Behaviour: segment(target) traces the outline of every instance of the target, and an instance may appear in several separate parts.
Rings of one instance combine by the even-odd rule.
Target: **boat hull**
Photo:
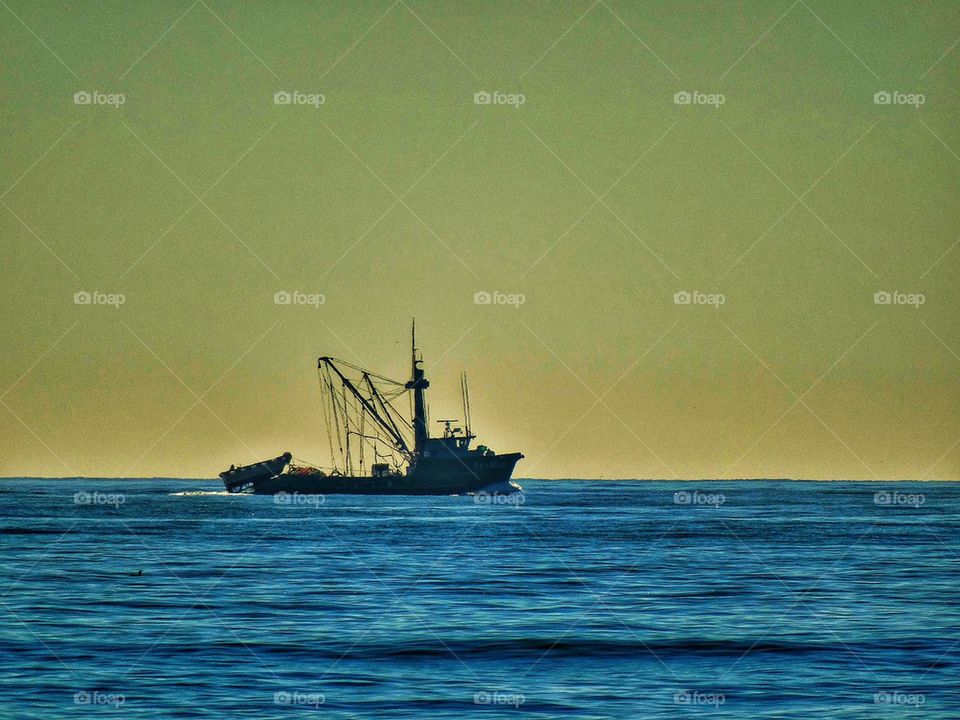
[[[508,483],[517,462],[523,457],[521,453],[506,454],[465,459],[457,458],[439,458],[424,462],[407,475],[363,476],[326,475],[319,473],[283,473],[270,477],[261,477],[253,481],[251,489],[254,494],[294,493],[307,495],[319,494],[434,495],[462,494],[480,491],[489,486]]]
[[[233,493],[242,492],[251,488],[258,479],[268,478],[282,472],[292,458],[291,453],[287,452],[278,457],[250,465],[238,467],[233,466],[228,470],[219,474],[227,491]]]

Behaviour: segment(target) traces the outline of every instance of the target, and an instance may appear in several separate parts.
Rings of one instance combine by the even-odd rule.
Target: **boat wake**
[[[508,495],[516,493],[522,493],[523,489],[520,485],[512,481],[505,481],[501,482],[495,483],[486,486],[476,491],[467,493],[471,495]]]
[[[214,496],[232,496],[236,493],[230,493],[225,490],[213,491],[205,491],[196,490],[192,491],[185,491],[168,493],[169,496],[180,497]]]

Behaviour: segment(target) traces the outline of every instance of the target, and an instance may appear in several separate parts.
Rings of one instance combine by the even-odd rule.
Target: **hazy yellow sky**
[[[407,374],[409,320],[417,316],[433,417],[458,417],[458,372],[471,378],[474,429],[495,451],[523,451],[519,477],[648,478],[752,477],[960,479],[960,332],[956,312],[960,274],[959,5],[955,2],[495,2],[255,3],[218,1],[84,4],[7,0],[1,12],[0,315],[0,475],[213,476],[227,465],[290,452],[309,461],[327,461],[314,360],[325,353],[401,378]],[[290,305],[275,303],[277,292],[300,293]],[[483,291],[503,302],[476,303]]]

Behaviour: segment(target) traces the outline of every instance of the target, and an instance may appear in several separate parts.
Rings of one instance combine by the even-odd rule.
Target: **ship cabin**
[[[454,425],[459,420],[436,420],[444,425],[443,437],[437,438],[426,438],[422,456],[427,457],[435,456],[440,457],[451,455],[460,456],[473,452],[482,455],[494,454],[489,449],[481,445],[475,451],[470,451],[470,443],[477,436]]]

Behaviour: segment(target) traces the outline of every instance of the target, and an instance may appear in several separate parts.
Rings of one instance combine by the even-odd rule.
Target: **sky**
[[[960,8],[956,2],[494,2],[246,3],[213,1],[85,4],[6,0],[0,30],[0,310],[0,476],[214,476],[224,468],[289,452],[309,462],[328,464],[315,359],[328,354],[400,379],[409,373],[409,319],[417,319],[433,417],[459,417],[459,372],[470,377],[474,432],[497,452],[524,452],[517,476],[552,478],[661,478],[960,479],[960,331],[956,310],[960,285],[960,128],[957,124]]]

